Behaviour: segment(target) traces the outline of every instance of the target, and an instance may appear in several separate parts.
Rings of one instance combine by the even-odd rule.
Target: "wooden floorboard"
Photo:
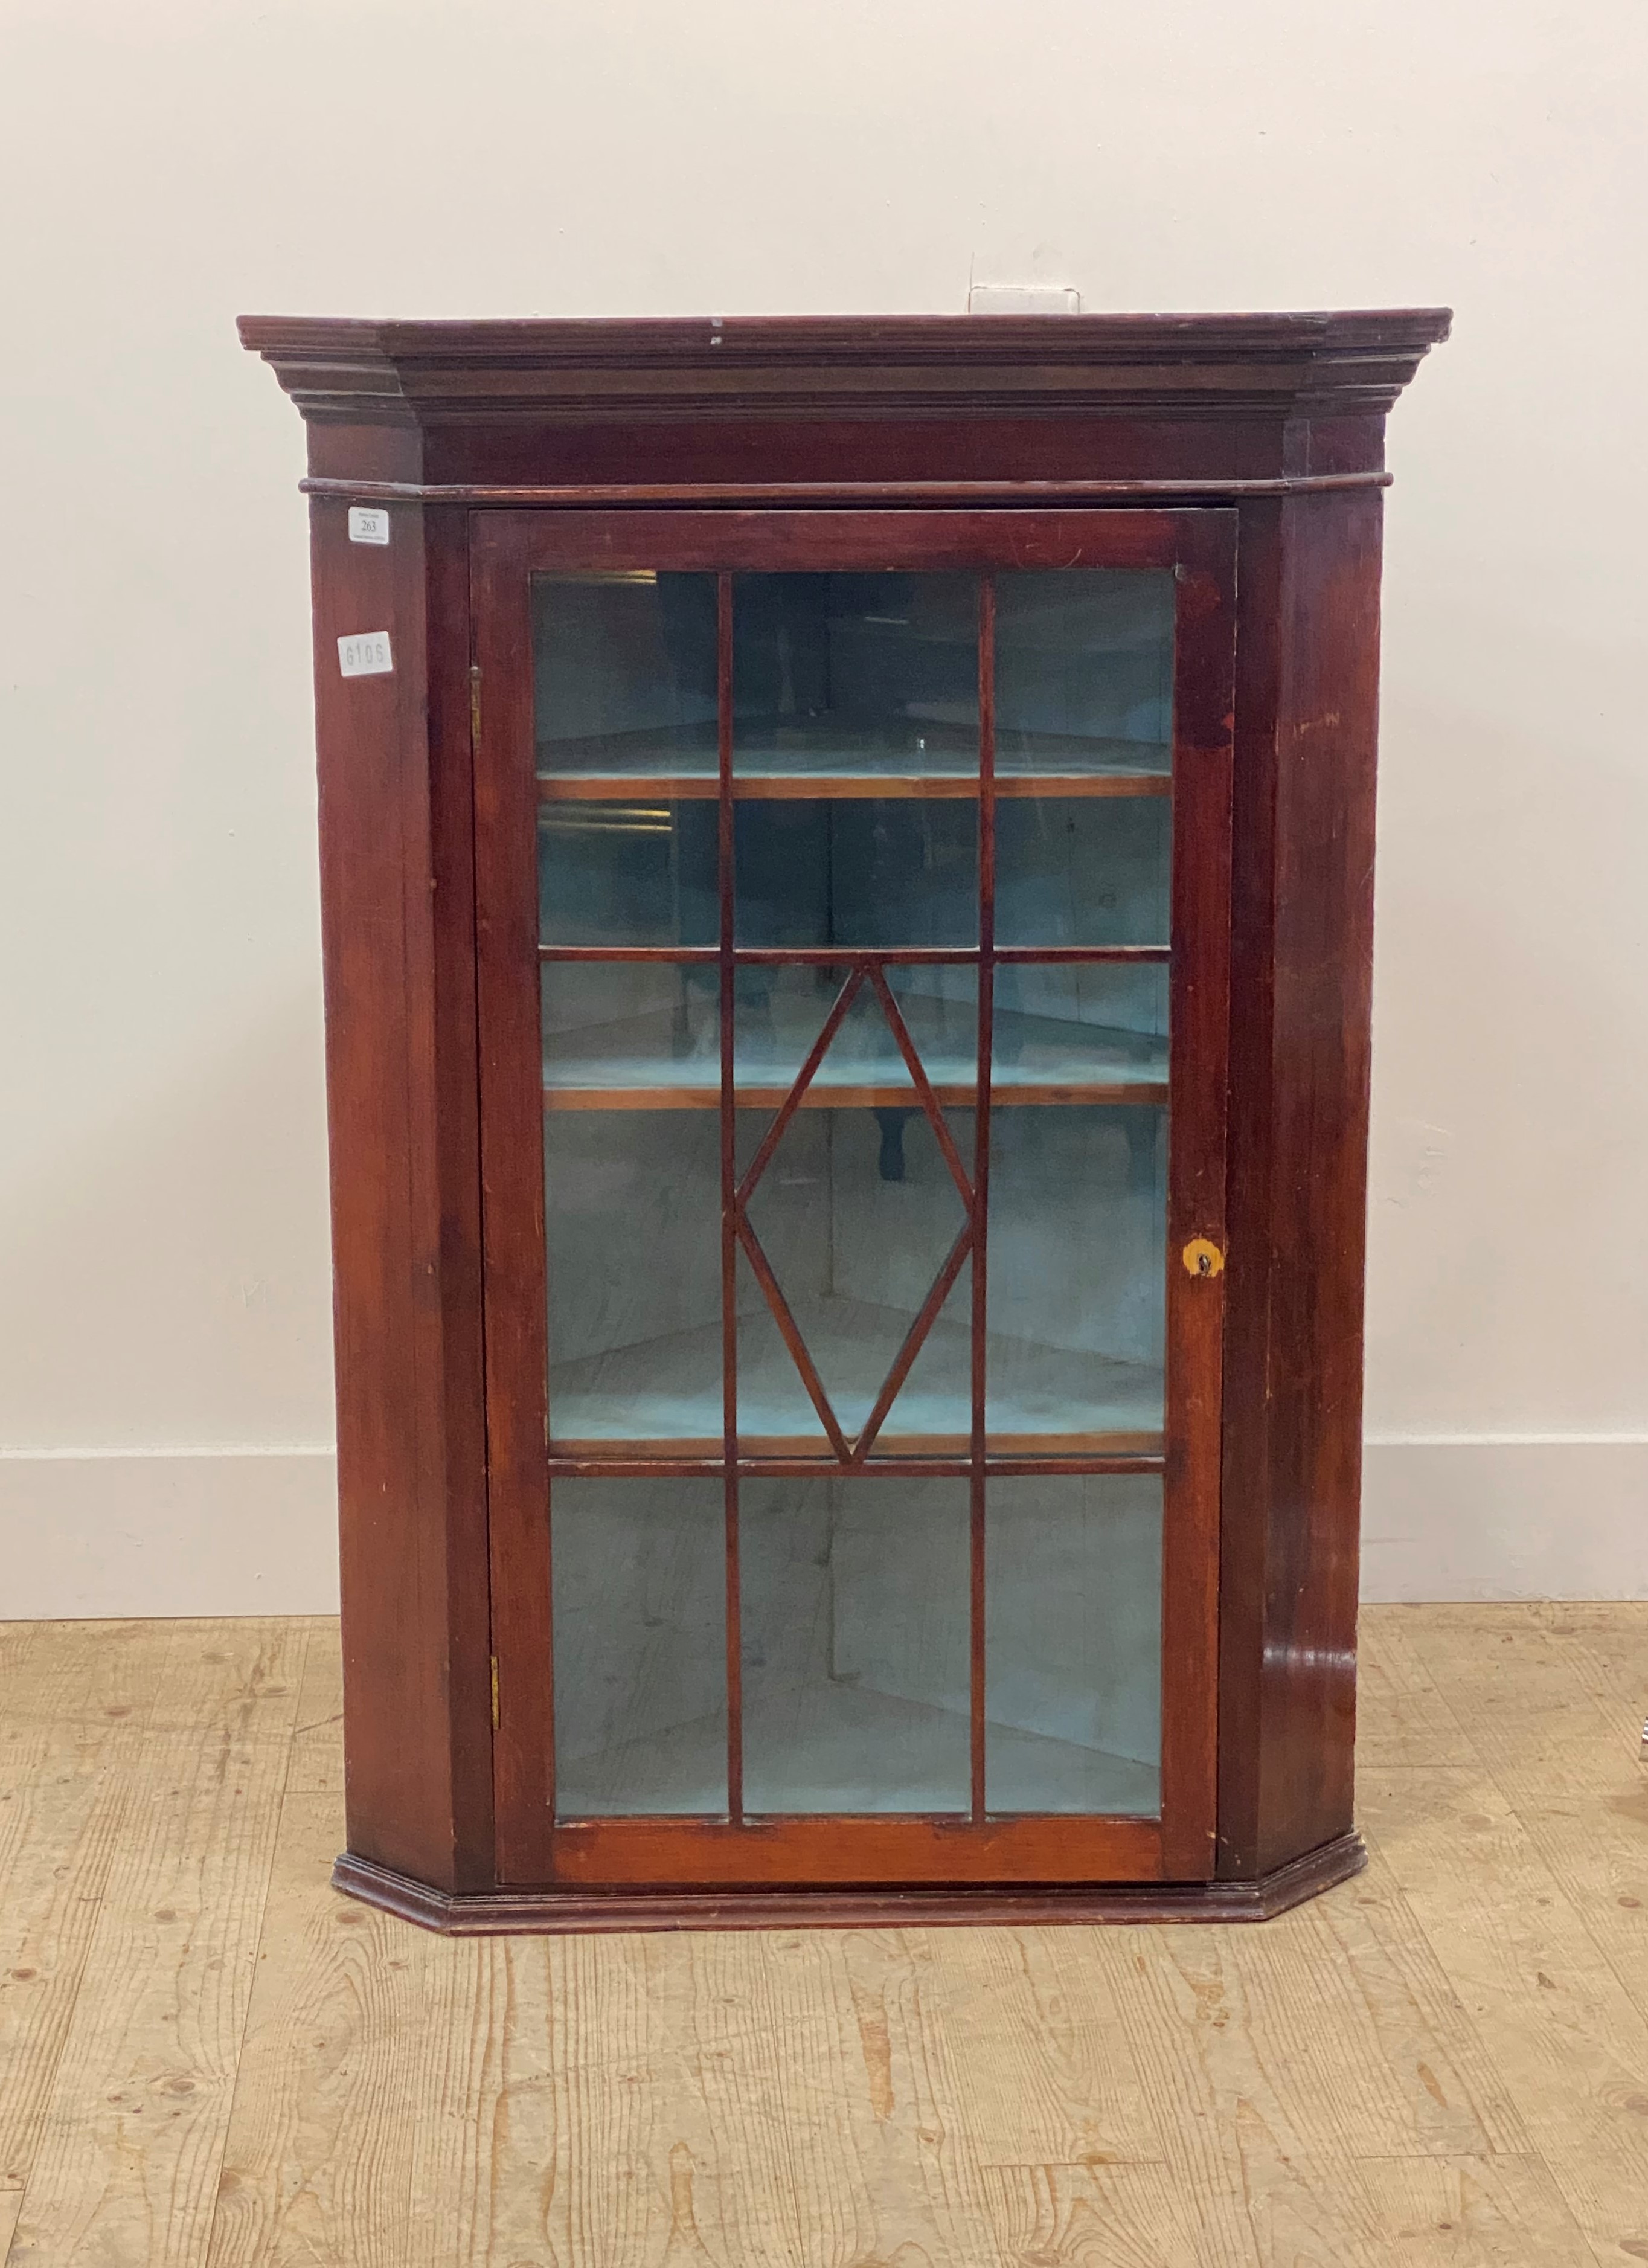
[[[129,1784],[66,2035],[55,2062],[9,2258],[15,2268],[62,2261],[194,2267],[205,2259],[282,1797],[305,1640],[304,1626],[246,1621],[177,1628],[155,1683],[142,1742],[122,1751],[116,1768]]]
[[[8,1633],[30,1631],[30,1645],[0,1644],[6,1680],[0,1687],[0,2181],[20,2185],[34,2161],[54,2079],[71,2021],[110,1867],[129,1840],[150,1716],[180,1624],[10,1625]]]
[[[1265,1927],[912,1929],[442,1941],[336,1896],[327,1874],[341,1839],[341,1682],[335,1624],[0,1624],[0,2259],[11,2268],[1591,2268],[1648,2259],[1648,1773],[1637,1756],[1648,1689],[1648,1604],[1372,1609],[1364,1616],[1360,1815],[1373,1852],[1366,1874]]]

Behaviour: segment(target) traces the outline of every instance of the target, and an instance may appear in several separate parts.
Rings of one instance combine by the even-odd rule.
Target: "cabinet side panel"
[[[1221,1868],[1230,1874],[1261,1872],[1350,1830],[1352,1807],[1381,497],[1362,491],[1295,498],[1256,514],[1241,570],[1253,632],[1243,687],[1254,703],[1243,753],[1252,770],[1239,795],[1235,1020],[1231,1174],[1233,1311],[1227,1378],[1225,1527],[1227,1563],[1222,1654],[1226,1724],[1251,1724],[1254,1734],[1226,1754],[1221,1785]]]
[[[472,1815],[488,1770],[459,1769],[453,1709],[485,1673],[472,1662],[477,1602],[454,1593],[452,1515],[482,1529],[473,1552],[484,1660],[484,1508],[480,1498],[477,1323],[463,1320],[475,1298],[475,1234],[457,1178],[464,1162],[462,1027],[452,1035],[439,1022],[464,990],[450,973],[437,985],[437,942],[460,943],[467,907],[437,907],[438,871],[464,865],[464,845],[438,842],[430,777],[450,718],[428,679],[430,608],[444,616],[457,566],[438,541],[428,546],[420,507],[393,506],[387,546],[349,543],[345,505],[325,501],[313,507],[313,556],[338,1434],[348,1825],[350,1851],[449,1889],[485,1878],[458,1860],[485,1830]],[[394,666],[387,674],[343,678],[338,639],[379,630],[388,632]],[[448,1391],[475,1403],[469,1441],[448,1423]],[[473,980],[469,981],[467,1119],[474,1120]],[[454,1620],[466,1642],[454,1658]]]

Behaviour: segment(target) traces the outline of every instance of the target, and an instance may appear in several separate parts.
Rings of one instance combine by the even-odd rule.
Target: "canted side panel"
[[[455,1889],[486,1880],[490,1777],[471,1727],[486,1738],[485,1584],[474,1146],[473,976],[462,973],[473,923],[467,829],[467,718],[455,751],[453,703],[439,668],[430,677],[431,622],[443,645],[455,608],[462,669],[465,577],[461,518],[431,526],[417,506],[394,506],[388,546],[351,544],[342,503],[314,506],[313,554],[333,1237],[349,1844],[352,1852]],[[339,638],[386,630],[394,666],[386,674],[343,678]],[[431,768],[458,757],[460,768],[431,801]]]
[[[1262,1870],[1350,1830],[1352,1820],[1373,895],[1382,494],[1367,491],[1292,500],[1284,508],[1283,703],[1277,733],[1271,1294],[1267,1374],[1270,1524],[1262,1701],[1264,1746],[1257,1857]]]
[[[363,482],[420,482],[426,474],[423,435],[410,421],[397,424],[364,417],[358,421],[333,419],[306,421],[308,472],[312,477],[341,477]]]
[[[1232,1269],[1226,1365],[1221,1698],[1220,1866],[1228,1875],[1262,1872],[1348,1830],[1351,1822],[1381,501],[1376,491],[1299,498],[1244,512],[1234,887],[1231,1147]]]

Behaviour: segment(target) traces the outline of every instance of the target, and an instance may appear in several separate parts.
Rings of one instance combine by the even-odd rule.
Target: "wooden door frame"
[[[1203,1881],[1213,1874],[1216,1797],[1223,1278],[1190,1274],[1180,1255],[1196,1239],[1225,1251],[1225,1144],[1229,1001],[1229,899],[1237,513],[1228,509],[1002,509],[979,511],[483,511],[470,515],[477,924],[497,1877],[505,1885],[723,1887],[864,1883],[920,1885]],[[1174,712],[1166,1412],[1164,1466],[1161,1817],[802,1817],[740,1822],[641,1817],[555,1825],[541,1064],[530,577],[537,570],[651,566],[703,571],[1066,567],[1173,567],[1178,577]]]

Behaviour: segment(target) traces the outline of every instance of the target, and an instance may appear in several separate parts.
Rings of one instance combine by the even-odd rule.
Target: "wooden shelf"
[[[900,736],[847,733],[829,725],[750,734],[735,741],[733,795],[738,799],[967,799],[978,793],[977,733],[945,726],[916,725]],[[658,802],[712,799],[717,794],[717,755],[712,730],[705,733],[645,732],[545,744],[539,747],[538,792],[543,802],[643,799]],[[1047,734],[998,733],[995,790],[1001,798],[1171,796],[1172,747],[1166,744]]]
[[[841,773],[811,775],[742,774],[734,778],[734,800],[969,799],[978,793],[977,776]],[[542,803],[622,800],[656,803],[714,799],[719,792],[714,774],[681,773],[639,776],[591,773],[538,777],[538,796]],[[1104,798],[1171,797],[1173,782],[1167,773],[1120,772],[997,774],[997,799],[1052,799]]]
[[[991,1082],[991,1101],[997,1107],[1159,1107],[1166,1104],[1170,1092],[1166,1082],[1054,1082],[1034,1084],[997,1078]],[[635,1086],[618,1088],[557,1084],[545,1087],[545,1108],[555,1110],[668,1110],[718,1108],[719,1086]],[[815,1079],[799,1107],[813,1109],[921,1108],[912,1085],[821,1085]],[[788,1096],[788,1085],[739,1084],[735,1099],[740,1108],[777,1109]],[[935,1097],[944,1108],[972,1108],[975,1100],[975,1085],[933,1081]]]
[[[717,1457],[723,1447],[720,1326],[717,1323],[551,1368],[549,1453],[569,1457]],[[989,1453],[994,1455],[1161,1454],[1163,1445],[1163,1377],[1159,1368],[991,1333],[987,1341]],[[911,1316],[899,1311],[837,1298],[794,1300],[796,1321],[849,1438],[864,1422]],[[938,1318],[876,1442],[877,1455],[967,1455],[970,1440],[971,1332],[947,1311]],[[792,1363],[764,1307],[740,1314],[739,1396],[740,1446],[745,1454],[777,1457],[828,1454],[828,1444]]]
[[[689,1056],[673,1056],[676,1026],[666,1010],[552,1037],[543,1063],[546,1109],[716,1108],[720,1100],[719,1057],[713,1007],[704,1005]],[[1168,1098],[1168,1042],[1157,1036],[998,1008],[991,1095],[997,1105],[1165,1104]],[[913,1082],[879,1012],[869,1003],[848,1020],[804,1097],[804,1108],[919,1107]],[[906,993],[900,1003],[928,1078],[943,1106],[970,1108],[975,1099],[975,1012],[971,1002],[940,1002]],[[776,1108],[782,1104],[817,1033],[827,1002],[809,1005],[810,1017],[784,1015],[791,1003],[780,997],[775,1026],[752,1031],[741,1016],[734,1076],[740,1107]]]

